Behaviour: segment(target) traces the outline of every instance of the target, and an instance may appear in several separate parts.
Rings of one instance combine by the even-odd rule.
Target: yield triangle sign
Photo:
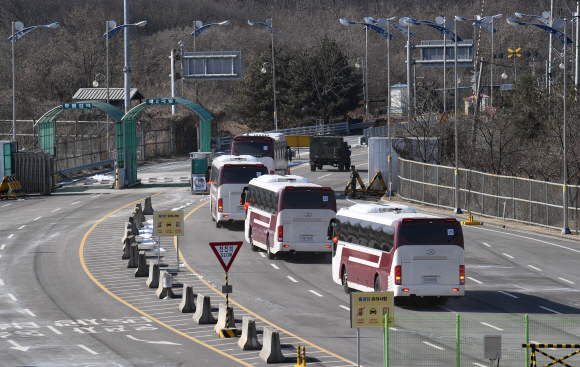
[[[243,242],[217,242],[209,243],[216,256],[220,262],[226,273],[227,273],[235,258],[241,247]]]

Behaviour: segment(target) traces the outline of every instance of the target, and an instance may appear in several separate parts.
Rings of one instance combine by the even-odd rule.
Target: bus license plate
[[[300,238],[300,242],[312,242],[313,240],[313,235],[301,235]]]
[[[422,283],[425,284],[429,284],[438,283],[438,278],[435,276],[423,276],[422,279]]]

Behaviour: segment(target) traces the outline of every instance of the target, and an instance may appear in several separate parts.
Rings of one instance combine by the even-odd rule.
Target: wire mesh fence
[[[529,350],[521,344],[536,343],[563,344],[578,344],[580,337],[580,317],[558,316],[498,315],[461,315],[394,315],[394,327],[389,327],[389,367],[416,366],[473,366],[486,367],[490,365],[489,359],[484,359],[484,336],[491,334],[501,335],[501,349],[500,366],[505,367],[516,366],[520,367],[529,366]],[[560,358],[571,353],[570,350],[546,348],[553,357]],[[538,354],[537,359],[539,366],[553,362],[548,358]],[[566,360],[568,364],[580,363],[580,355],[576,355]]]
[[[489,174],[467,169],[460,169],[458,173],[459,189],[459,202],[457,207],[468,210],[475,214],[538,225],[551,228],[559,229],[563,228],[563,185],[549,182],[518,177]],[[399,191],[397,195],[407,200],[450,208],[454,208],[454,167],[424,163],[398,158]],[[568,195],[568,227],[572,230],[578,231],[580,227],[579,217],[580,199],[580,186],[574,185],[567,185]]]

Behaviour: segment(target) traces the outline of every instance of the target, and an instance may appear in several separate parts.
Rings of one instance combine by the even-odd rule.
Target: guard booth
[[[191,164],[191,175],[190,180],[191,194],[209,194],[209,187],[208,183],[209,175],[209,171],[211,166],[212,156],[212,152],[190,152]]]
[[[0,141],[0,181],[4,176],[8,176],[14,174],[12,159],[13,154],[18,151],[18,146],[16,141]]]

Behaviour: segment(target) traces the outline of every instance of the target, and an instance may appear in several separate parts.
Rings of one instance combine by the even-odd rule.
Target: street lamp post
[[[12,23],[12,34],[8,41],[8,42],[12,42],[12,72],[13,106],[13,140],[16,141],[16,109],[15,86],[15,42],[19,40],[23,35],[37,28],[55,28],[59,26],[59,22],[52,23],[47,25],[40,25],[24,28],[24,23],[17,21]]]
[[[266,28],[271,34],[272,61],[272,70],[273,88],[274,96],[273,94],[274,112],[274,123],[275,131],[278,131],[277,119],[276,94],[275,89],[275,64],[274,41],[274,35],[275,31],[272,27],[272,18],[268,18],[265,23],[261,22],[255,22],[251,20],[247,20],[249,25],[254,25],[258,24]]]
[[[492,60],[490,64],[490,78],[491,82],[490,97],[490,104],[493,108],[493,91],[494,87],[493,82],[493,66],[494,44],[494,35],[495,31],[494,24],[494,19],[499,18],[503,16],[502,14],[499,14],[495,15],[486,17],[486,22],[489,23],[489,19],[491,18],[491,25],[492,29],[491,36],[491,58]]]
[[[133,26],[144,27],[147,23],[147,21],[141,21],[136,23],[117,26],[109,30],[103,37],[103,38],[107,39],[107,46],[108,44],[108,39],[113,36],[121,30],[125,29],[126,42],[125,43],[125,65],[124,69],[125,75],[125,113],[127,113],[130,107],[130,75],[129,56],[128,33],[128,27]],[[127,181],[127,163],[126,130],[125,123],[122,122],[123,157],[123,182],[116,184],[124,189]],[[125,7],[126,11],[125,16],[125,21],[128,21],[128,7]],[[113,24],[108,24],[109,26]]]
[[[106,31],[104,38],[106,39],[106,78],[105,76],[106,84],[106,89],[107,87],[106,94],[107,104],[110,104],[109,83],[109,34],[108,36],[109,29],[115,28],[117,24],[114,20],[105,21]],[[107,157],[109,157],[110,148],[110,144],[109,142],[110,138],[109,125],[109,116],[107,113]],[[99,84],[97,78],[97,76],[103,74],[97,74],[94,81],[92,85],[96,88]]]
[[[358,57],[356,61],[355,66],[357,68],[362,68],[362,73],[363,95],[363,103],[365,114],[365,118],[366,116],[368,120],[367,104],[368,106],[367,97],[367,89],[366,72],[365,74],[366,68],[366,58],[364,57]]]
[[[566,35],[567,30],[566,23],[567,19],[558,18],[554,19],[552,23],[555,27],[555,28],[551,27],[540,24],[528,23],[509,18],[507,19],[508,25],[532,25],[550,33],[558,38],[564,44],[564,57],[563,64],[564,68],[563,99],[563,162],[563,223],[561,234],[571,234],[568,223],[567,183],[568,179],[567,174],[567,157],[566,134],[566,75],[567,77],[566,68],[567,46],[568,43],[573,43],[571,39]],[[564,34],[556,28],[560,28],[560,24],[564,26]]]

